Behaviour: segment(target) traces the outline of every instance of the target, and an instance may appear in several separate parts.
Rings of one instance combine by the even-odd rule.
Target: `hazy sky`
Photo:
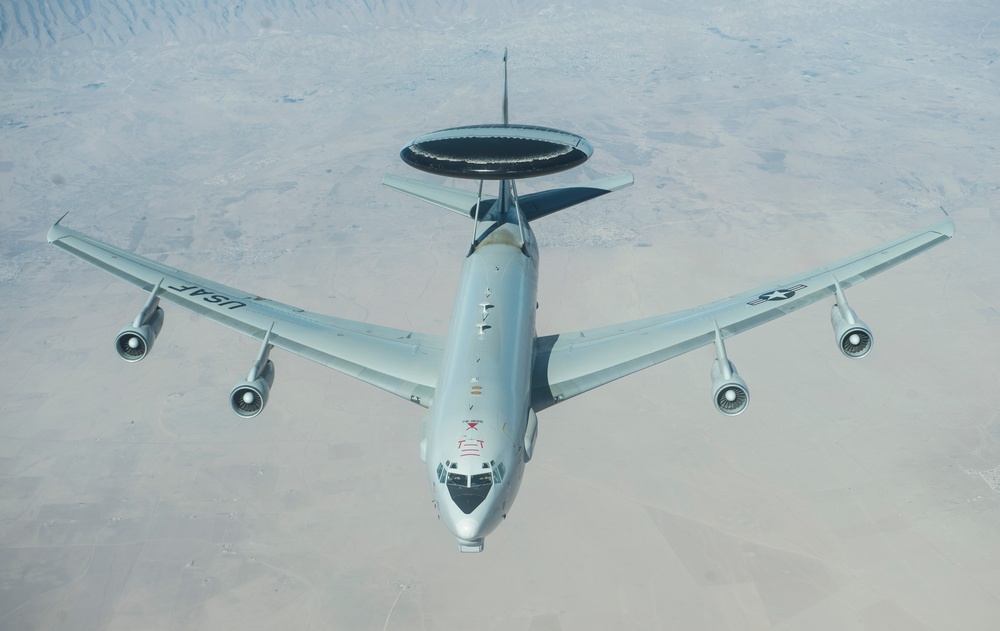
[[[998,380],[997,184],[999,13],[980,3],[632,3],[612,11],[603,3],[324,3],[276,2],[266,9],[221,3],[32,3],[0,3],[0,491],[0,628],[23,629],[608,629],[992,629],[1000,613],[1000,424],[991,395]],[[853,363],[835,349],[827,304],[814,306],[726,343],[754,399],[735,420],[718,415],[710,402],[711,349],[701,349],[540,414],[539,442],[516,506],[479,555],[462,555],[436,518],[416,446],[421,409],[301,359],[276,351],[277,377],[268,409],[251,421],[233,416],[225,399],[256,356],[257,343],[170,307],[152,355],[134,366],[117,359],[112,339],[144,303],[142,293],[45,244],[47,226],[68,210],[67,225],[171,265],[302,308],[443,335],[470,226],[460,218],[378,186],[384,172],[436,181],[401,164],[397,151],[415,136],[443,127],[500,120],[501,52],[510,47],[511,121],[563,128],[588,138],[596,153],[582,169],[522,185],[527,191],[631,170],[635,186],[536,223],[542,245],[539,334],[573,330],[695,306],[860,251],[953,214],[959,233],[953,241],[849,292],[852,305],[876,332],[873,354]]]

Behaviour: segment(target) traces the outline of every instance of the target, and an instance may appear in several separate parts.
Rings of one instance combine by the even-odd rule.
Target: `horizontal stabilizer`
[[[529,222],[572,206],[620,189],[633,184],[634,178],[631,172],[594,181],[585,185],[556,189],[525,195],[519,198],[519,206]]]
[[[528,222],[631,185],[635,181],[631,172],[590,182],[583,185],[549,190],[525,195],[519,198],[519,205]],[[467,217],[475,217],[477,194],[450,187],[425,183],[417,180],[391,175],[385,175],[381,184],[393,189]],[[481,216],[494,202],[497,197],[484,195],[482,201]]]
[[[439,185],[428,184],[412,179],[391,175],[385,175],[382,182],[384,186],[393,189],[467,217],[474,217],[478,197],[476,193]],[[497,197],[484,195],[482,201],[485,207],[491,206]]]

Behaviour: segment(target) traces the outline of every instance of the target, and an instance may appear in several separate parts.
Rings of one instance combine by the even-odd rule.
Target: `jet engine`
[[[869,353],[873,346],[873,335],[869,327],[857,317],[856,313],[849,305],[839,283],[835,283],[835,288],[837,300],[831,311],[831,320],[838,346],[845,356],[854,359],[863,357]]]
[[[720,329],[716,322],[715,337],[715,345],[717,353],[717,357],[713,364],[711,371],[713,398],[713,403],[719,412],[728,416],[734,416],[740,414],[747,408],[749,401],[749,391],[746,383],[738,374],[734,365],[728,358]]]
[[[275,369],[273,362],[267,358],[272,347],[270,341],[273,325],[265,335],[261,349],[245,381],[238,382],[231,391],[229,399],[232,410],[238,415],[245,418],[251,418],[257,416],[266,406],[274,379]]]
[[[115,350],[123,360],[130,362],[137,362],[144,358],[151,349],[156,337],[161,330],[164,320],[164,310],[158,306],[157,293],[161,284],[157,283],[151,292],[149,299],[134,320],[131,326],[127,326],[120,331],[115,340]]]
[[[733,416],[740,414],[747,408],[749,401],[749,391],[746,383],[738,374],[732,362],[725,360],[725,371],[717,358],[713,363],[711,373],[712,379],[713,401],[717,410],[723,414]]]
[[[243,381],[236,384],[230,393],[230,404],[234,412],[238,415],[245,418],[252,418],[259,414],[267,404],[270,389],[273,384],[275,371],[273,361],[267,360],[262,371],[256,379]]]

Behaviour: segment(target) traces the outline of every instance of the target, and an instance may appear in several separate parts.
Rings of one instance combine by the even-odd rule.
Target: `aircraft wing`
[[[693,309],[589,330],[541,337],[537,339],[532,398],[533,407],[537,411],[632,373],[714,342],[717,325],[723,338],[743,332],[835,294],[835,284],[846,289],[948,240],[954,235],[955,227],[950,218],[917,232],[829,265]]]
[[[262,341],[273,323],[269,342],[275,346],[334,369],[426,407],[432,399],[443,350],[443,338],[376,326],[366,323],[316,314],[220,284],[162,264],[107,244],[61,225],[57,222],[48,232],[48,242],[150,293],[159,282],[158,298]]]

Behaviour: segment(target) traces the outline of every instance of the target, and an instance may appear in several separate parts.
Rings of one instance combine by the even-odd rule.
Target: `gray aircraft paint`
[[[538,254],[533,235],[523,218],[525,242],[522,248],[516,208],[510,195],[501,195],[501,203],[506,202],[497,223],[483,222],[488,232],[464,261],[444,354],[441,375],[429,415],[427,460],[428,472],[441,518],[465,549],[481,548],[483,538],[500,523],[513,502],[525,463],[524,440],[529,410],[537,301]],[[484,474],[483,463],[503,462],[508,475],[471,514],[465,514],[450,500],[436,473],[437,465],[449,460],[457,465],[455,472],[465,475]]]

